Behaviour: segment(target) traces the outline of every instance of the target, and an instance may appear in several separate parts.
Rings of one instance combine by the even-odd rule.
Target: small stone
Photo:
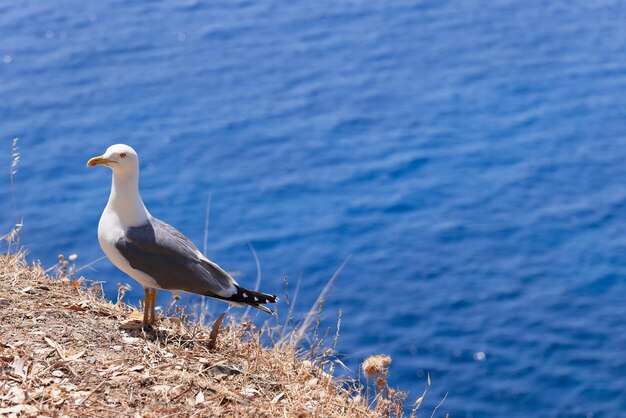
[[[126,337],[122,337],[122,341],[126,344],[135,344],[141,342],[141,339],[134,337],[128,337],[124,336]]]
[[[112,348],[114,351],[118,351],[118,352],[122,350],[123,347],[119,345],[114,345],[116,346],[112,346]]]
[[[283,399],[285,395],[284,392],[282,392],[276,396],[271,400],[271,404],[275,404]]]
[[[60,378],[64,376],[64,373],[62,371],[58,370],[55,370],[50,374],[55,377]]]
[[[171,386],[165,385],[156,385],[152,387],[152,390],[157,393],[163,395],[165,395],[172,389]]]
[[[248,397],[252,397],[259,394],[258,390],[255,389],[251,387],[246,387],[239,393],[242,394],[244,396]]]
[[[215,372],[215,377],[217,378],[222,375],[229,376],[240,374],[242,373],[240,369],[235,368],[235,367],[224,364],[219,364],[212,367],[211,370]]]

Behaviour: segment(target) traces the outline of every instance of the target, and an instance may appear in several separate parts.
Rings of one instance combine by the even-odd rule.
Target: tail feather
[[[272,310],[262,304],[272,303],[276,303],[278,300],[277,296],[263,293],[243,288],[237,285],[235,285],[237,292],[231,296],[227,297],[212,295],[206,295],[226,301],[246,304],[270,314],[274,314]]]

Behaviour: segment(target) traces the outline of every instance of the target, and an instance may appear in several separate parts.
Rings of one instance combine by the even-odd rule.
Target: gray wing
[[[218,266],[206,259],[201,257],[198,249],[192,242],[175,228],[166,223],[151,217],[148,223],[142,226],[128,228],[122,238],[116,242],[115,246],[128,261],[133,268],[141,271],[152,277],[163,289],[185,291],[209,296],[214,295],[228,297],[237,292],[235,280]]]

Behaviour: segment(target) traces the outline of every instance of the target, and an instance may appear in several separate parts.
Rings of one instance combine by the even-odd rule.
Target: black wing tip
[[[271,315],[274,315],[274,310],[273,310],[269,308],[264,305],[256,304],[250,304],[250,306],[251,306],[262,311],[267,313]]]
[[[263,293],[243,288],[237,286],[237,293],[227,299],[234,301],[241,302],[252,305],[258,305],[271,303],[275,303],[279,300],[277,296]]]

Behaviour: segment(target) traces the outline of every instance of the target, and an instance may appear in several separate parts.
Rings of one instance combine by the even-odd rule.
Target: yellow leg
[[[143,324],[142,324],[144,328],[148,326],[149,322],[149,311],[151,303],[151,298],[150,289],[148,288],[144,288],[145,294],[145,296],[143,306],[144,310],[143,314]]]
[[[150,321],[150,325],[154,325],[155,321],[155,312],[156,302],[157,290],[153,288],[152,290],[151,301]]]

